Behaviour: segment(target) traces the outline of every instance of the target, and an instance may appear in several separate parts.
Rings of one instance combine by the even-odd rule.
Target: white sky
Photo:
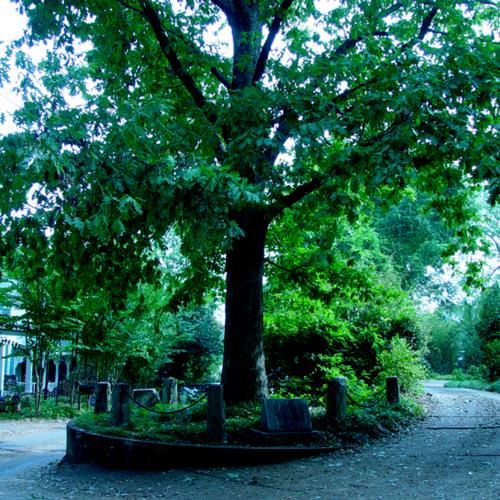
[[[8,0],[0,0],[0,57],[5,56],[5,49],[7,44],[21,36],[26,25],[26,20],[17,11],[16,6]],[[1,135],[13,130],[14,127],[11,120],[11,115],[21,104],[20,100],[15,94],[10,86],[2,85],[0,88],[0,112],[5,114],[6,124],[0,124],[0,135]]]
[[[8,0],[0,0],[0,41],[9,41],[17,37],[21,36],[26,23],[22,16],[18,13],[15,5]]]

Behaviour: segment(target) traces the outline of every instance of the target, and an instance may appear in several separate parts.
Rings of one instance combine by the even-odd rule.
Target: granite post
[[[345,378],[338,377],[328,381],[327,387],[327,411],[326,415],[328,424],[332,426],[337,426],[345,419],[346,413],[346,399],[347,395],[346,382]]]
[[[221,442],[225,441],[225,406],[223,396],[223,388],[221,384],[211,384],[208,386],[207,399],[207,435],[209,440]]]
[[[174,404],[178,403],[178,386],[176,378],[168,378],[163,381],[161,395],[161,402],[165,404]]]
[[[98,382],[97,387],[95,400],[94,413],[96,414],[107,413],[110,411],[111,389],[111,384],[108,382]]]
[[[386,377],[386,393],[387,401],[392,404],[397,404],[400,400],[400,392],[398,380],[397,376]]]
[[[116,383],[113,389],[112,398],[111,424],[115,426],[127,425],[130,421],[130,407],[129,388],[129,384],[123,383]]]

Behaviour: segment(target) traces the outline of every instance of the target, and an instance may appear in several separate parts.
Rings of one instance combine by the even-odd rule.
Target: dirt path
[[[29,475],[0,480],[0,497],[12,499],[39,498],[160,498],[232,500],[236,498],[253,499],[443,499],[499,500],[500,496],[500,395],[460,389],[445,389],[434,383],[427,389],[432,394],[428,419],[413,430],[379,441],[358,450],[274,465],[251,467],[182,470],[148,473],[110,471],[91,466],[50,466],[33,468]]]

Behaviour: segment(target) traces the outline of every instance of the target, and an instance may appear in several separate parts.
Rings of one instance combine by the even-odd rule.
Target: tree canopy
[[[183,1],[129,0],[47,1],[17,0],[30,22],[24,39],[10,48],[21,75],[18,87],[25,103],[14,117],[20,131],[0,139],[2,251],[5,255],[20,243],[50,257],[53,268],[62,278],[67,296],[77,293],[74,285],[105,288],[116,302],[128,286],[155,277],[155,245],[164,246],[167,230],[174,227],[189,263],[183,292],[176,295],[180,303],[213,286],[226,273],[226,315],[223,381],[229,402],[260,397],[267,392],[262,341],[262,282],[268,228],[281,223],[284,213],[293,206],[315,214],[314,206],[333,216],[357,219],[365,198],[387,206],[402,196],[407,185],[432,194],[432,204],[466,233],[468,213],[465,209],[466,193],[472,186],[487,182],[493,203],[498,195],[498,145],[495,125],[498,108],[498,51],[493,32],[498,21],[494,2],[482,0],[359,0],[323,2],[308,0],[189,0]],[[30,59],[23,44],[47,43],[47,55],[37,66]]]

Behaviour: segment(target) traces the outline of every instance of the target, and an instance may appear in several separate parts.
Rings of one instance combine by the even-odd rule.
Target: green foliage
[[[470,322],[470,329],[468,337],[469,345],[476,346],[480,352],[474,361],[478,361],[486,366],[489,371],[489,377],[492,381],[497,379],[500,375],[500,286],[496,283],[485,289],[471,307],[474,314]]]
[[[170,361],[162,365],[161,370],[164,375],[169,376],[192,383],[213,381],[218,380],[222,357],[222,326],[214,319],[215,305],[213,303],[189,309],[184,309],[175,315],[175,333],[168,355]]]
[[[142,285],[135,293],[130,295],[125,310],[117,314],[94,318],[99,321],[97,328],[106,330],[101,335],[95,336],[96,323],[88,324],[86,330],[91,336],[83,336],[82,341],[85,347],[81,352],[95,367],[95,371],[107,380],[114,371],[115,376],[136,386],[147,386],[157,383],[159,378],[170,376],[191,382],[205,382],[216,373],[220,363],[222,345],[221,336],[221,328],[214,318],[215,305],[211,302],[201,306],[193,306],[174,313],[167,305],[169,294],[165,288]]]
[[[403,428],[415,422],[415,420],[423,418],[425,412],[423,407],[412,399],[408,397],[403,396],[398,405],[380,404],[368,410],[359,408],[349,413],[345,421],[342,425],[342,431],[344,439],[351,440],[358,438],[360,433],[369,437],[375,438],[393,432],[398,432]]]
[[[500,339],[497,339],[485,344],[484,349],[484,355],[483,360],[484,364],[488,367],[489,371],[489,375],[492,380],[496,379],[500,377]]]
[[[412,199],[404,197],[399,204],[393,206],[385,213],[376,218],[375,226],[382,238],[385,250],[389,254],[400,277],[403,289],[411,292],[415,291],[418,287],[426,284],[427,266],[437,268],[442,265],[444,252],[448,245],[457,243],[443,220],[436,211],[426,209],[424,196],[418,194]]]
[[[426,316],[423,321],[423,327],[429,337],[428,352],[426,357],[432,368],[441,373],[450,373],[456,368],[472,368],[479,365],[484,366],[489,372],[489,377],[493,380],[497,379],[499,375],[500,329],[499,321],[500,311],[500,296],[498,284],[494,284],[488,287],[484,287],[479,295],[472,300],[456,304],[450,304],[437,310],[431,315]]]
[[[464,377],[458,377],[458,379],[453,378],[453,379],[446,382],[445,387],[456,388],[467,388],[471,389],[488,391],[500,393],[500,379],[492,382],[488,382],[484,380]]]
[[[389,376],[398,376],[401,391],[411,394],[419,394],[422,390],[421,381],[425,378],[426,372],[422,363],[422,356],[419,352],[412,350],[407,340],[403,338],[395,337],[390,342],[389,349],[379,353],[378,360],[381,369],[378,378],[380,384]]]
[[[0,412],[0,419],[13,419],[38,418],[56,420],[73,418],[77,416],[86,414],[88,410],[82,407],[80,411],[65,398],[59,398],[57,405],[54,397],[51,397],[47,399],[42,399],[41,401],[39,410],[37,412],[35,398],[32,396],[23,396],[21,399],[21,409],[20,413],[4,412],[5,413]]]
[[[258,226],[280,233],[288,232],[287,209],[303,210],[302,221],[331,219],[330,227],[344,215],[351,224],[362,218],[367,199],[385,207],[398,201],[409,190],[430,193],[430,205],[446,217],[464,242],[474,247],[477,235],[470,227],[469,190],[486,183],[493,202],[498,196],[498,152],[494,119],[498,111],[497,52],[493,31],[481,30],[481,22],[497,26],[497,12],[491,2],[449,2],[393,1],[333,3],[326,8],[312,2],[179,2],[153,0],[136,2],[64,1],[15,0],[29,20],[25,37],[9,47],[19,76],[18,92],[25,105],[14,114],[18,131],[0,139],[0,252],[14,268],[16,259],[28,257],[31,284],[46,273],[57,280],[59,297],[85,303],[81,349],[98,350],[102,338],[112,332],[102,356],[106,361],[125,335],[125,319],[116,316],[140,283],[160,280],[162,262],[154,249],[169,249],[164,235],[173,230],[182,241],[181,251],[188,264],[177,273],[175,292],[168,295],[174,307],[202,300],[207,290],[218,289],[224,272],[223,255],[230,249],[256,248],[264,256],[265,234],[257,241],[247,229]],[[324,304],[305,304],[320,316],[330,355],[339,352],[352,359],[357,371],[371,376],[379,338],[391,338],[402,325],[413,335],[412,320],[401,316],[393,326],[390,319],[401,296],[383,270],[384,262],[366,262],[368,249],[354,244],[326,264],[327,272],[313,266],[307,277]],[[239,359],[252,358],[245,373],[262,378],[260,352],[242,352]],[[32,61],[24,44],[47,43],[51,48],[38,64]],[[137,342],[130,354],[131,366],[157,359]],[[235,303],[241,303],[247,286],[252,286],[260,300],[261,282],[237,284]],[[230,26],[232,40],[206,38],[225,22]],[[257,304],[247,322],[262,325],[262,304]],[[296,223],[297,239],[314,247],[314,240]],[[224,354],[231,357],[232,336]],[[238,386],[235,373],[226,383]],[[260,341],[260,328],[250,333]],[[334,313],[318,312],[333,305]],[[240,330],[227,331],[237,339]],[[275,244],[268,239],[270,256]],[[92,326],[100,329],[93,338]],[[423,253],[435,255],[433,247]]]
[[[267,363],[270,379],[276,391],[285,394],[301,394],[318,391],[329,377],[344,376],[353,379],[359,377],[372,382],[378,373],[377,354],[386,341],[397,335],[406,338],[415,349],[423,348],[425,340],[419,328],[415,309],[409,297],[399,288],[397,276],[390,264],[389,257],[382,253],[378,236],[366,219],[361,223],[349,223],[343,218],[316,217],[314,224],[305,225],[300,212],[288,214],[280,229],[271,231],[271,238],[275,238],[274,256],[267,272],[265,326]],[[304,231],[298,232],[301,224]]]
[[[430,315],[424,318],[424,328],[428,333],[428,350],[426,354],[426,358],[431,368],[441,374],[449,374],[457,365],[459,355],[462,345],[459,333],[459,326],[457,322],[434,315]]]
[[[463,381],[472,380],[481,381],[485,382],[488,377],[488,369],[485,365],[481,365],[477,366],[471,365],[473,366],[468,367],[465,371],[458,368],[454,369],[451,373],[451,379],[457,381]]]
[[[130,425],[117,427],[110,425],[109,415],[103,414],[84,413],[75,419],[76,425],[94,433],[152,441],[207,444],[206,425],[206,404],[202,403],[186,412],[170,415],[159,415],[136,407],[132,408]],[[326,427],[325,412],[317,402],[311,410],[314,429],[323,431],[325,440],[321,444],[338,445],[341,438],[344,442],[351,442],[353,436],[361,434],[374,438],[393,432],[397,432],[423,416],[423,408],[413,400],[403,396],[399,405],[377,404],[370,409],[358,408],[351,411],[341,427],[334,432]],[[261,404],[249,403],[248,404],[232,405],[226,408],[226,428],[229,444],[248,446],[256,443],[251,430],[259,427]],[[176,407],[158,404],[154,408],[158,411],[170,411]],[[269,445],[274,446],[277,442],[273,440]],[[283,444],[289,444],[285,437]],[[264,445],[259,441],[259,446]]]

